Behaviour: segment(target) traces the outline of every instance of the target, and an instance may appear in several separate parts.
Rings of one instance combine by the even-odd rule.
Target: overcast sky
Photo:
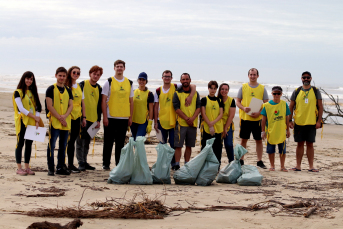
[[[343,30],[342,1],[320,1],[316,0],[306,1],[248,0],[244,1],[166,0],[153,1],[145,0],[124,0],[40,1],[31,0],[19,1],[0,0],[0,74],[20,74],[29,69],[37,75],[53,75],[57,67],[62,66],[68,68],[73,65],[81,67],[82,75],[87,75],[89,68],[96,64],[104,68],[104,76],[108,77],[113,75],[113,62],[117,59],[122,59],[127,62],[125,75],[130,78],[136,78],[140,72],[145,71],[150,78],[159,78],[164,69],[170,69],[177,77],[183,72],[189,72],[193,79],[210,79],[246,81],[248,68],[255,67],[260,71],[260,82],[271,83],[300,83],[301,73],[307,70],[311,72],[317,85],[321,84],[343,86],[343,78],[340,74],[343,57]]]

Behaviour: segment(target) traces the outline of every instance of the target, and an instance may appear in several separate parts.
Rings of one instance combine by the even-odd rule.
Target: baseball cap
[[[308,71],[306,71],[302,73],[302,77],[304,74],[309,74],[307,75],[311,76],[311,73]]]
[[[146,80],[147,80],[148,76],[147,75],[145,72],[141,72],[138,77],[138,79],[142,78]]]
[[[272,89],[272,91],[281,91],[282,92],[283,91],[281,87],[279,86],[274,86]]]

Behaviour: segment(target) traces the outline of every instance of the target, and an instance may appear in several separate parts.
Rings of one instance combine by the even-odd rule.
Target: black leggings
[[[17,144],[15,151],[16,162],[17,164],[21,164],[22,156],[22,149],[24,145],[24,141],[25,143],[25,154],[24,152],[25,163],[29,164],[32,150],[32,140],[28,140],[24,139],[26,128],[22,121],[21,122],[21,129],[18,137]]]
[[[81,119],[81,117],[79,117],[79,118],[75,120],[71,120],[71,127],[69,139],[67,146],[68,164],[69,165],[73,165],[75,152],[75,142],[80,133]]]

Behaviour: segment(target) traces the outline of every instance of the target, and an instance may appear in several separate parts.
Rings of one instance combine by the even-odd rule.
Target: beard
[[[182,84],[183,87],[188,87],[189,85],[189,83],[187,82],[183,83]]]
[[[306,86],[310,85],[310,82],[312,81],[303,81],[303,85]]]

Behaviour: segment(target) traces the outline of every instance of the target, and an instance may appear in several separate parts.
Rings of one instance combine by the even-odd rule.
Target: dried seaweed
[[[27,229],[76,229],[82,225],[83,225],[83,223],[80,219],[76,219],[63,226],[57,223],[53,223],[45,221],[43,222],[36,222],[31,224]]]

